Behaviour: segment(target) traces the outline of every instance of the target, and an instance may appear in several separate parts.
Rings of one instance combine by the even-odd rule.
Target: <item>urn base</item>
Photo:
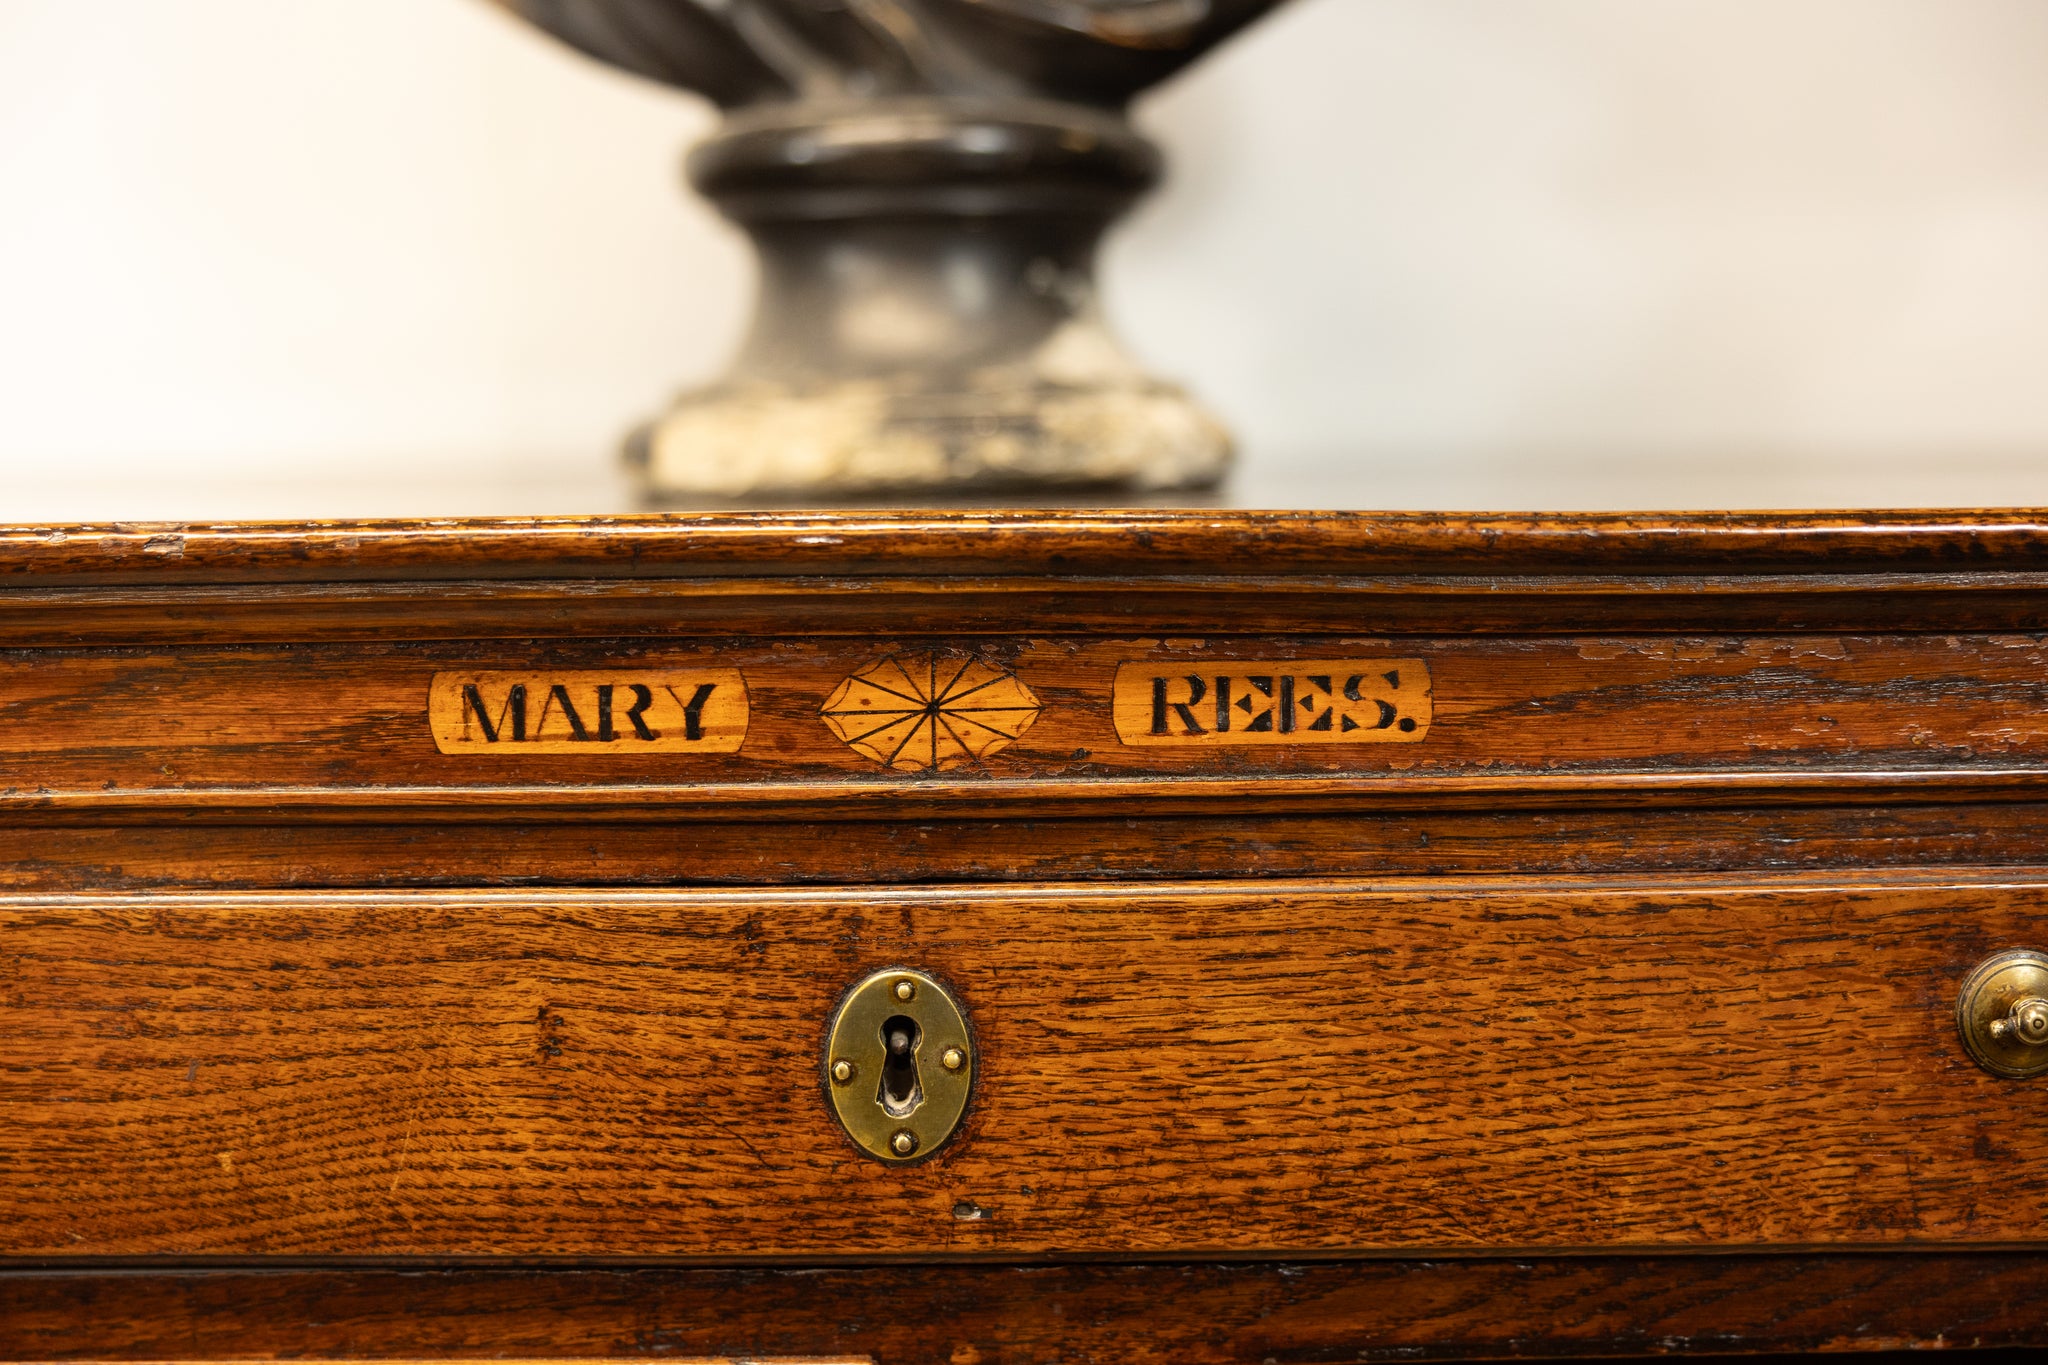
[[[627,459],[650,502],[767,501],[1028,493],[1055,489],[1138,492],[1213,488],[1230,466],[1233,442],[1222,423],[1175,385],[1135,374],[1095,384],[970,374],[957,386],[938,387],[913,377],[852,379],[798,388],[773,382],[730,380],[686,394],[664,415],[634,435]]]

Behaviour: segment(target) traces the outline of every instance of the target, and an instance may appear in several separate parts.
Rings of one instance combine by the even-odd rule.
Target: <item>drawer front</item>
[[[8,976],[0,995],[0,1252],[14,1256],[237,1255],[767,1256],[1133,1254],[2021,1243],[2039,1241],[2048,1211],[2048,1081],[1994,1079],[1964,1053],[1954,1022],[1956,990],[1983,956],[2047,941],[2048,878],[1896,878],[1857,881],[1473,882],[752,893],[19,897],[0,904]],[[973,1093],[959,1135],[929,1160],[893,1166],[859,1152],[833,1119],[823,1075],[826,1031],[842,991],[886,966],[917,967],[948,986],[967,1011],[978,1053]]]

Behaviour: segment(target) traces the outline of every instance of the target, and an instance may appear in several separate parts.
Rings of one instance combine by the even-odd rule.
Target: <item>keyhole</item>
[[[908,1117],[924,1099],[915,1056],[922,1031],[915,1021],[905,1016],[894,1016],[884,1022],[881,1030],[885,1053],[878,1099],[885,1111],[894,1118]]]

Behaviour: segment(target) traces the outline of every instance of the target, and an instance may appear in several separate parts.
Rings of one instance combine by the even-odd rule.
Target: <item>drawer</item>
[[[1957,990],[1986,954],[2041,943],[2048,876],[1890,873],[1859,878],[1417,881],[739,892],[47,896],[0,901],[8,980],[0,996],[0,1253],[15,1256],[339,1256],[698,1257],[1234,1255],[1634,1248],[1986,1246],[2038,1242],[2048,1209],[2048,1082],[1995,1078],[1969,1060],[1954,1025]],[[977,1058],[958,1133],[928,1159],[892,1165],[858,1151],[832,1116],[826,1032],[847,987],[889,966],[929,972],[965,1009]]]

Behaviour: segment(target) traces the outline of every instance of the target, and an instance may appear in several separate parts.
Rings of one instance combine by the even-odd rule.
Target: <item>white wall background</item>
[[[1141,121],[1170,147],[1179,177],[1113,244],[1106,280],[1111,310],[1140,354],[1204,392],[1245,438],[1238,501],[1371,506],[2048,504],[2048,3],[2043,0],[1301,0],[1141,106]],[[678,188],[678,150],[710,126],[703,105],[590,65],[469,0],[0,0],[0,517],[592,511],[623,502],[610,457],[617,434],[681,383],[711,375],[738,334],[752,282],[743,243]]]

